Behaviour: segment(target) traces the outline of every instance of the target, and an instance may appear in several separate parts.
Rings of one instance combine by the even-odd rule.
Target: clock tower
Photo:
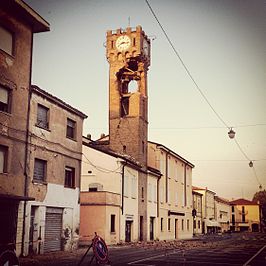
[[[143,171],[139,171],[139,186],[138,190],[139,206],[139,214],[140,234],[139,236],[140,240],[146,239],[147,230],[142,230],[147,227],[147,176],[146,172],[147,168],[147,142],[148,120],[147,79],[147,72],[150,65],[150,41],[140,26],[137,26],[136,29],[128,28],[125,30],[119,29],[115,31],[107,31],[106,56],[110,66],[109,71],[109,147],[114,151],[131,156],[141,164]]]

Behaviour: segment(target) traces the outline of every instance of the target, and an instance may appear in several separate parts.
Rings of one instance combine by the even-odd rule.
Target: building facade
[[[91,141],[87,138],[83,137],[83,151],[82,170],[81,187],[80,202],[81,206],[80,213],[80,240],[81,244],[89,244],[96,233],[105,239],[107,244],[115,244],[123,242],[138,241],[138,182],[140,165],[130,157],[114,152],[109,149],[104,149]]]
[[[27,192],[29,173],[27,165],[27,153],[29,137],[28,131],[29,119],[30,92],[32,59],[33,34],[41,32],[49,31],[49,24],[21,0],[8,0],[0,2],[0,102],[0,214],[1,218],[0,227],[0,248],[8,243],[16,244],[16,249],[17,255],[20,255],[23,249],[25,232],[25,218],[26,212],[24,202],[32,199]]]
[[[41,254],[52,251],[63,250],[70,250],[77,247],[79,231],[79,199],[81,170],[82,148],[82,135],[83,121],[87,116],[59,99],[36,86],[31,86],[30,116],[29,123],[29,142],[27,166],[29,170],[29,178],[27,194],[35,200],[28,202],[26,206],[25,235],[25,239],[24,254],[35,253]]]
[[[219,231],[220,229],[220,225],[217,221],[216,219],[215,206],[215,195],[216,193],[210,190],[206,187],[206,188],[193,187],[193,190],[201,194],[202,194],[202,219],[203,217],[202,226],[202,233],[205,234],[215,233]]]
[[[260,207],[258,203],[244,199],[238,199],[230,202],[231,208],[231,220],[230,227],[231,231],[243,231],[256,232],[260,231]]]
[[[193,234],[195,235],[204,233],[202,232],[203,230],[202,226],[203,224],[203,196],[201,193],[197,192],[194,190],[192,190],[193,204],[193,210],[195,210],[195,213],[193,219]]]
[[[215,219],[219,224],[221,233],[226,232],[230,229],[230,202],[227,200],[223,198],[216,196],[215,197]]]
[[[193,233],[192,204],[192,169],[194,165],[171,150],[161,144],[149,141],[148,144],[148,160],[149,166],[154,168],[161,172],[161,176],[158,181],[158,185],[157,189],[158,193],[157,198],[158,203],[157,236],[158,240],[167,240],[191,238]]]

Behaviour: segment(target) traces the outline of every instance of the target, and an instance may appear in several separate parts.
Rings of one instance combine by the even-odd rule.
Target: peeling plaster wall
[[[79,196],[79,188],[74,189],[66,188],[62,185],[52,184],[47,184],[47,194],[42,202],[38,201],[32,201],[27,204],[26,227],[26,243],[24,253],[26,256],[29,252],[29,240],[30,224],[31,208],[36,207],[34,222],[36,230],[34,234],[34,249],[35,253],[43,253],[43,249],[45,237],[45,224],[46,208],[49,207],[59,208],[63,209],[62,232],[62,248],[65,250],[71,250],[77,248],[79,236],[79,213],[80,205],[78,204]]]

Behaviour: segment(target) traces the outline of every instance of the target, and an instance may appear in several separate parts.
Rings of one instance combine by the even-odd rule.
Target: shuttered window
[[[40,104],[38,104],[37,111],[37,126],[41,127],[42,128],[48,129],[49,127],[49,122],[48,117],[49,109],[46,107]]]
[[[12,55],[13,55],[13,34],[9,31],[3,27],[1,25],[0,28],[0,37],[1,35],[0,42],[0,49],[7,53],[7,54]]]
[[[68,118],[67,119],[67,124],[66,135],[68,138],[75,139],[76,123],[76,122]]]
[[[4,173],[7,172],[7,158],[8,148],[5,146],[0,145],[0,173]]]
[[[35,158],[37,159],[35,159],[34,168],[34,173],[33,180],[36,181],[40,181],[42,182],[46,180],[46,173],[47,161]]]
[[[114,233],[115,231],[115,215],[111,214],[111,232]]]
[[[9,95],[9,90],[0,85],[0,111],[6,112],[10,112]]]
[[[76,187],[75,186],[75,168],[69,167],[65,167],[65,187],[72,188]]]

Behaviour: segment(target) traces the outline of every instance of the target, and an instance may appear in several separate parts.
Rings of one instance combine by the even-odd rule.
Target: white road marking
[[[258,252],[254,255],[244,264],[243,265],[243,266],[247,266],[251,261],[263,251],[266,246],[265,244]]]
[[[166,255],[164,254],[150,257],[142,259],[127,263],[129,265],[133,265],[131,264],[138,265],[142,265],[137,263],[142,262],[153,259],[163,257],[177,253],[175,252],[170,252],[172,253],[167,253]]]

